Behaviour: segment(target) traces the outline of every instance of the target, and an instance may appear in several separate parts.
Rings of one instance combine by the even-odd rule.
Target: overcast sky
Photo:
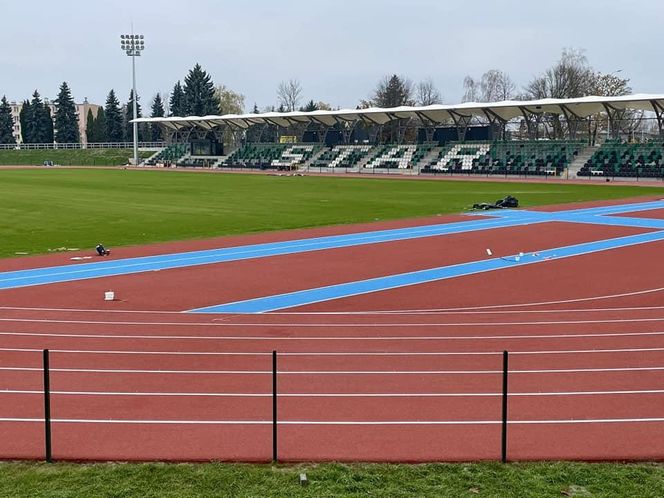
[[[296,77],[303,85],[305,99],[323,100],[335,107],[355,107],[359,100],[369,96],[381,76],[397,73],[416,81],[431,77],[440,89],[447,104],[460,102],[464,75],[478,77],[492,67],[508,72],[519,87],[551,65],[565,47],[583,48],[592,66],[606,73],[621,69],[623,76],[630,78],[634,93],[664,93],[663,38],[664,1],[660,0],[501,0],[271,0],[170,0],[150,1],[112,0],[2,1],[0,68],[0,93],[12,100],[27,99],[34,89],[53,99],[62,80],[68,82],[78,103],[86,96],[92,103],[102,103],[112,87],[125,102],[131,85],[131,61],[120,49],[119,35],[129,31],[133,20],[135,32],[145,34],[146,50],[137,63],[138,93],[145,109],[156,92],[169,92],[197,61],[211,74],[216,84],[222,83],[245,95],[248,112],[256,102],[260,108],[277,103],[276,88],[280,81]]]

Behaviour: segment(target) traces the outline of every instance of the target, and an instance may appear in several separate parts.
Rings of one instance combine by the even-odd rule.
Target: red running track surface
[[[186,315],[180,310],[243,298],[478,259],[477,248],[506,254],[639,233],[627,228],[555,223],[297,255],[3,291],[0,323],[0,457],[40,459],[44,452],[41,349],[51,349],[53,458],[81,460],[271,460],[271,350],[278,350],[279,459],[284,460],[454,461],[500,458],[502,350],[510,350],[508,455],[509,459],[662,460],[664,445],[658,436],[664,428],[664,269],[658,263],[664,244],[655,243],[332,301],[265,315]],[[186,243],[144,249],[144,254],[187,249]],[[103,303],[102,292],[113,287],[122,301]],[[289,238],[292,233],[255,236],[252,241]],[[247,239],[226,238],[219,245],[247,244]],[[40,258],[38,265],[54,265],[54,256]],[[11,261],[0,265],[5,269],[27,263]],[[190,250],[213,242],[195,242]],[[142,254],[138,247],[126,254]]]

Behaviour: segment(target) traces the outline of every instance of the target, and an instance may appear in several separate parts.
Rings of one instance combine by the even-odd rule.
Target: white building
[[[81,143],[87,144],[86,128],[88,111],[91,110],[94,117],[96,118],[100,106],[96,104],[90,104],[86,98],[82,104],[75,104],[78,121],[80,139]],[[10,102],[13,124],[13,134],[17,143],[23,143],[22,137],[20,119],[20,114],[23,103],[21,102]],[[55,115],[56,106],[47,99],[44,99],[45,104],[50,108],[52,119]]]

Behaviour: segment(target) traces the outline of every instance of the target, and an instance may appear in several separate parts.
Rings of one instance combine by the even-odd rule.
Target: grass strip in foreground
[[[614,498],[619,497],[655,498],[664,496],[664,466],[657,464],[615,464],[553,463],[500,464],[495,463],[401,465],[375,464],[329,464],[285,466],[226,464],[53,464],[0,463],[0,497],[60,498],[77,497],[154,498],[255,497],[387,497],[391,498],[432,497],[442,498],[481,497],[517,498],[572,497]],[[310,484],[301,487],[298,480],[299,473],[306,473]]]

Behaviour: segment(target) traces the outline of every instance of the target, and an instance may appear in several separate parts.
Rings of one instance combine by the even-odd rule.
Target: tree
[[[312,98],[305,106],[301,107],[300,110],[302,112],[311,112],[319,110],[318,106],[316,103]]]
[[[133,112],[134,94],[133,89],[130,92],[128,101],[125,107],[124,119],[123,123],[124,131],[124,142],[133,142],[133,123],[130,122],[133,120]],[[137,118],[142,117],[142,112],[140,104],[140,97],[136,97],[136,102]],[[139,142],[145,137],[140,136],[143,135],[141,127],[139,125]]]
[[[465,76],[463,83],[464,93],[462,98],[462,102],[476,102],[481,99],[479,99],[480,90],[479,83],[474,80],[471,76]]]
[[[33,114],[31,105],[29,100],[25,100],[21,106],[21,110],[19,116],[19,120],[21,129],[22,143],[32,143],[32,126]]]
[[[55,118],[55,141],[58,143],[76,143],[80,142],[80,134],[78,124],[78,119],[76,111],[76,107],[69,88],[66,82],[63,82],[60,87],[58,96],[55,102],[56,107]]]
[[[283,108],[285,112],[295,111],[301,99],[302,93],[302,87],[297,79],[289,79],[291,80],[281,82],[278,87],[277,92],[278,100],[280,104],[280,108]]]
[[[417,86],[417,104],[421,106],[425,106],[437,104],[442,104],[442,97],[439,91],[436,87],[432,79],[430,78],[421,82]]]
[[[123,120],[119,102],[113,89],[108,94],[104,113],[105,115],[105,120],[106,140],[110,142],[119,142],[123,141]]]
[[[578,49],[564,49],[560,59],[550,68],[541,75],[536,77],[525,87],[526,95],[530,98],[536,99],[551,98],[574,98],[586,96],[590,93],[594,73],[583,51]]]
[[[4,95],[0,102],[0,144],[15,144],[16,142],[13,133],[13,122],[11,110],[11,106]]]
[[[174,86],[173,90],[170,97],[169,104],[170,116],[184,117],[186,114],[185,98],[184,91],[179,80]]]
[[[158,92],[153,100],[151,108],[151,117],[163,117],[165,114],[163,103],[161,96]],[[155,142],[163,140],[162,129],[160,125],[156,123],[151,123],[150,135],[151,141]]]
[[[371,101],[372,106],[386,108],[415,105],[412,97],[413,91],[412,86],[412,82],[404,77],[395,75],[385,77],[378,83]]]
[[[92,138],[88,138],[89,142],[97,143],[101,143],[108,142],[105,112],[103,107],[99,107],[94,121],[94,125],[93,129]]]
[[[244,95],[234,91],[222,84],[222,85],[215,87],[215,97],[219,104],[219,111],[223,114],[244,114],[244,105],[245,99]]]
[[[188,115],[202,116],[219,114],[219,102],[216,97],[214,86],[211,76],[201,68],[200,64],[196,64],[189,72],[185,79],[184,90],[185,113]]]
[[[496,69],[491,69],[483,74],[480,82],[481,98],[482,102],[496,102],[508,100],[513,98],[516,86],[507,73]]]
[[[86,118],[86,141],[89,143],[94,142],[95,124],[95,118],[92,109],[88,109],[88,112]]]
[[[53,123],[49,107],[45,105],[40,96],[39,92],[35,89],[32,100],[22,111],[21,121],[23,140],[24,143],[53,143]]]

